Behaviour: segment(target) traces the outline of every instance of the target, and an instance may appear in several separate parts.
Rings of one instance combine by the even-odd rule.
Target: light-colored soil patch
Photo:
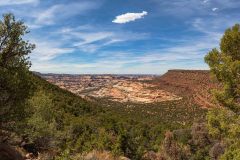
[[[92,92],[88,94],[90,96],[100,98],[108,98],[114,101],[123,102],[145,103],[150,103],[166,101],[180,100],[181,98],[169,92],[162,90],[151,89],[155,87],[152,85],[140,82],[122,81],[116,84],[103,87],[98,90]]]

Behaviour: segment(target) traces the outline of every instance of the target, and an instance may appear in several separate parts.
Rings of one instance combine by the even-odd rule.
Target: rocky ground
[[[189,103],[194,103],[205,108],[208,108],[214,106],[213,99],[211,95],[211,89],[219,87],[219,84],[211,78],[209,71],[203,70],[169,70],[167,73],[161,76],[145,75],[61,75],[53,74],[41,75],[50,82],[62,88],[70,91],[82,97],[87,99],[96,98],[102,98],[114,101],[121,102],[144,103],[151,103],[167,101],[179,100],[184,97],[191,100]]]
[[[129,75],[121,76],[101,75],[91,76],[87,76],[57,75],[44,75],[43,77],[47,79],[50,82],[64,89],[66,89],[84,98],[91,99],[91,97],[98,98],[103,98],[119,102],[147,103],[152,103],[157,102],[177,100],[181,99],[181,97],[174,94],[161,89],[153,89],[158,87],[153,84],[147,82],[152,81],[155,76],[147,75],[139,75],[135,76]]]
[[[86,95],[99,98],[108,98],[111,100],[121,102],[143,103],[150,103],[166,101],[179,100],[182,98],[164,90],[156,89],[152,89],[156,87],[155,86],[147,83],[139,82],[125,81],[121,81],[115,84],[104,87],[103,87],[95,91],[90,92]]]

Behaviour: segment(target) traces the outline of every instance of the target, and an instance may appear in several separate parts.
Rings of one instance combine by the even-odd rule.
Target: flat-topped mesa
[[[160,77],[159,78],[160,80],[170,82],[176,83],[183,84],[187,82],[192,83],[210,83],[210,81],[212,81],[210,77],[210,71],[208,70],[187,70],[175,69],[173,70],[168,70],[168,72],[167,72]]]
[[[170,71],[169,69],[167,73],[171,73],[174,72],[177,73],[175,72],[180,73],[178,72],[183,73],[210,73],[210,71],[208,70],[191,70],[177,69],[170,69]]]
[[[157,78],[156,77],[156,82],[161,89],[164,89],[171,92],[177,94],[175,95],[180,95],[188,97],[193,97],[194,103],[196,103],[203,107],[210,107],[215,105],[213,104],[212,103],[212,99],[211,90],[218,87],[219,84],[211,78],[209,70],[186,70],[172,69],[174,70],[170,70],[161,76]]]

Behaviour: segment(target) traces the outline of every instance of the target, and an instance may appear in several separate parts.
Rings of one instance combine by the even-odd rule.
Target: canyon
[[[182,98],[176,95],[161,89],[153,89],[157,87],[150,83],[156,76],[154,75],[69,75],[47,74],[40,75],[49,81],[49,82],[80,96],[87,99],[91,99],[91,97],[98,98],[103,98],[119,102],[145,103],[152,103],[157,102],[178,100]]]
[[[188,103],[193,103],[198,105],[204,108],[208,108],[214,106],[213,99],[210,93],[212,89],[219,87],[219,84],[211,78],[209,71],[205,70],[169,70],[168,72],[160,76],[158,75],[79,75],[57,74],[41,74],[41,76],[48,81],[81,97],[90,100],[93,98],[99,98],[124,103],[122,102],[141,103],[154,103],[168,101],[176,101],[180,100],[184,98],[188,100]]]

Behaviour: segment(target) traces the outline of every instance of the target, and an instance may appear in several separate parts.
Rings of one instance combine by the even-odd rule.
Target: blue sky
[[[36,44],[37,47],[31,55],[32,66],[31,70],[47,73],[71,73],[80,74],[84,73],[99,74],[161,74],[165,72],[169,69],[209,69],[203,60],[204,56],[211,48],[218,47],[219,41],[225,29],[240,21],[240,0],[19,0],[0,0],[0,14],[11,12],[15,14],[16,18],[24,21],[29,27],[30,32],[25,38]]]

